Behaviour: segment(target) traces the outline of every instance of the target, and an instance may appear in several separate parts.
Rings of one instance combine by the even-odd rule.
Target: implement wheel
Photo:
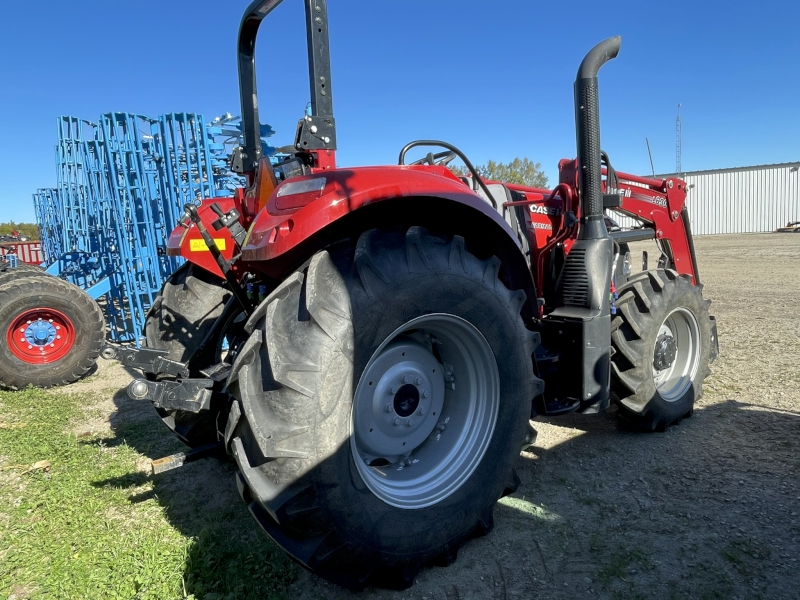
[[[712,336],[708,308],[710,301],[703,301],[701,286],[694,286],[689,278],[669,269],[641,273],[633,277],[619,290],[618,311],[612,322],[612,345],[616,352],[612,358],[612,398],[619,408],[620,416],[647,431],[662,431],[683,418],[691,416],[695,400],[701,398],[703,381],[708,375]]]
[[[500,497],[515,490],[519,482],[513,469],[539,382],[533,375],[531,357],[538,336],[526,330],[520,315],[525,292],[508,290],[498,278],[499,259],[480,260],[467,251],[462,237],[443,239],[414,226],[405,233],[373,230],[360,236],[356,248],[318,252],[305,270],[288,277],[260,306],[251,319],[252,333],[240,352],[228,382],[235,397],[225,439],[238,464],[240,489],[252,512],[267,533],[293,557],[316,574],[353,589],[369,584],[403,588],[409,586],[421,564],[451,562],[465,538],[491,530],[493,506]]]
[[[243,313],[237,311],[229,316],[200,355],[197,351],[216,321],[222,314],[232,293],[223,286],[223,280],[198,267],[187,263],[174,272],[166,282],[148,314],[145,329],[147,347],[168,351],[168,358],[184,363],[189,362],[190,377],[202,378],[201,370],[222,362],[241,336],[245,319]],[[210,410],[197,413],[175,410],[156,409],[165,424],[189,447],[198,447],[217,441],[217,431],[224,429],[230,404],[226,394],[213,393]]]
[[[4,337],[4,343],[0,349],[0,385],[12,389],[19,389],[31,385],[44,388],[72,383],[87,373],[95,363],[105,340],[105,324],[102,312],[98,306],[83,290],[56,278],[44,276],[25,276],[0,284],[0,330]]]
[[[10,282],[20,281],[27,278],[34,277],[52,277],[42,269],[31,265],[20,264],[16,267],[0,267],[0,286]]]

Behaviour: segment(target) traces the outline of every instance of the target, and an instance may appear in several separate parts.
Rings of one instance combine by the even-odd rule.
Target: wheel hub
[[[376,350],[360,377],[354,396],[351,443],[356,468],[367,487],[381,500],[397,508],[416,509],[432,505],[453,493],[469,478],[482,458],[492,438],[499,408],[500,389],[498,369],[493,352],[485,338],[472,324],[457,316],[441,313],[433,313],[412,319],[389,336]]]
[[[51,363],[65,356],[72,347],[75,338],[73,325],[69,318],[61,312],[46,308],[36,308],[24,311],[16,317],[7,331],[6,336],[6,341],[11,352],[19,359],[26,363],[39,364]]]
[[[696,318],[692,312],[680,306],[674,310],[667,316],[659,329],[653,350],[653,381],[659,395],[667,402],[674,402],[683,398],[695,378],[700,360],[700,329]]]
[[[653,365],[658,372],[671,367],[677,355],[677,345],[672,335],[662,333],[656,340]]]
[[[394,411],[401,417],[407,417],[413,414],[419,405],[420,399],[420,394],[418,389],[415,385],[409,384],[404,384],[398,391],[394,398]]]
[[[429,436],[438,422],[444,400],[444,376],[443,369],[429,349],[410,337],[401,336],[386,347],[381,354],[364,372],[362,379],[367,385],[363,390],[356,407],[356,418],[361,449],[367,462],[377,459],[384,459],[390,463],[397,462],[400,456],[411,452]]]

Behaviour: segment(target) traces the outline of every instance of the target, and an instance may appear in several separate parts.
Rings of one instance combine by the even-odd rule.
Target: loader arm
[[[691,276],[694,284],[699,284],[699,273],[695,255],[688,212],[685,206],[686,196],[686,182],[676,177],[662,179],[647,178],[617,171],[616,174],[619,180],[619,190],[607,190],[605,180],[602,188],[605,193],[619,193],[621,202],[618,206],[605,206],[643,222],[647,228],[652,229],[653,235],[678,273]],[[577,186],[578,161],[565,159],[559,162],[560,181],[568,185]],[[603,175],[608,171],[603,168]]]

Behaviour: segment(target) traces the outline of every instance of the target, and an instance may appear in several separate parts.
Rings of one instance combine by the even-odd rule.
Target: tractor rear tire
[[[4,343],[0,348],[0,386],[12,389],[20,389],[29,385],[44,388],[69,384],[84,376],[94,365],[105,341],[105,324],[103,314],[97,303],[78,287],[53,277],[28,274],[0,285],[0,331],[4,336]]]
[[[220,334],[206,348],[203,356],[193,356],[222,312],[232,293],[223,286],[224,281],[199,267],[187,263],[174,272],[165,283],[148,314],[145,326],[147,347],[168,351],[168,358],[181,362],[190,361],[190,377],[205,377],[198,371],[221,362],[222,340],[235,329],[242,329],[245,322],[236,320],[240,313],[220,330]],[[176,410],[156,409],[163,422],[179,439],[190,447],[199,447],[217,441],[217,432],[224,428],[230,404],[224,395],[214,393],[210,410],[197,413]]]
[[[296,560],[317,575],[354,590],[369,584],[406,589],[422,564],[450,564],[464,539],[490,531],[497,499],[516,490],[519,482],[513,467],[523,443],[532,400],[541,387],[533,373],[531,356],[539,337],[526,329],[520,314],[525,292],[508,290],[498,278],[501,263],[495,256],[482,261],[468,252],[462,237],[444,239],[414,226],[406,232],[371,230],[361,235],[356,246],[317,252],[305,268],[286,279],[258,308],[247,323],[251,334],[235,362],[227,387],[235,397],[224,439],[237,462],[240,492],[263,529]]]
[[[692,415],[695,401],[702,396],[702,383],[708,375],[712,336],[708,307],[711,303],[702,298],[702,286],[693,285],[690,278],[669,270],[660,269],[637,274],[618,290],[617,313],[611,324],[611,341],[615,351],[611,360],[611,394],[622,418],[645,431],[662,431],[681,420]]]

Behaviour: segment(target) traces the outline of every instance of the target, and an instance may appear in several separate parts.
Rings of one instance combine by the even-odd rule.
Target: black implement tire
[[[32,277],[52,277],[41,269],[33,267],[27,268],[13,267],[15,268],[8,267],[6,270],[0,269],[0,286],[10,282],[18,281]]]
[[[231,293],[224,285],[224,280],[188,262],[174,272],[165,283],[148,314],[145,326],[147,347],[168,351],[168,358],[181,362],[190,361],[190,377],[203,377],[199,371],[220,362],[221,341],[225,334],[231,332],[234,327],[243,327],[243,322],[229,325],[218,330],[220,334],[207,346],[202,356],[193,355],[222,313]],[[157,408],[157,412],[167,427],[182,441],[190,447],[198,447],[217,441],[217,431],[223,429],[229,408],[229,402],[225,394],[214,393],[210,410],[197,413]]]
[[[694,286],[688,276],[682,276],[671,270],[655,270],[637,274],[618,290],[617,313],[612,322],[612,345],[615,351],[611,361],[611,392],[621,417],[646,431],[662,430],[692,414],[695,400],[701,398],[703,381],[708,375],[712,336],[708,308],[710,301],[703,301],[701,286]]]
[[[239,467],[239,487],[251,511],[267,533],[295,559],[316,574],[352,589],[372,585],[407,588],[422,564],[451,562],[464,539],[491,530],[493,506],[502,495],[513,492],[519,483],[512,466],[522,446],[532,399],[540,388],[530,359],[539,336],[525,329],[520,313],[525,292],[508,290],[498,278],[499,259],[480,260],[467,251],[462,237],[442,239],[414,226],[406,232],[372,230],[361,235],[355,248],[317,252],[306,269],[287,278],[259,307],[247,324],[252,333],[240,352],[227,385],[235,399],[224,438]],[[418,483],[404,483],[406,474]]]
[[[31,385],[44,388],[69,384],[84,376],[93,366],[104,344],[105,336],[105,323],[102,311],[94,300],[78,287],[53,277],[26,274],[0,284],[0,330],[4,342],[0,348],[0,386],[12,389],[19,389]],[[28,343],[28,333],[32,333],[38,321],[51,331],[46,339]]]

